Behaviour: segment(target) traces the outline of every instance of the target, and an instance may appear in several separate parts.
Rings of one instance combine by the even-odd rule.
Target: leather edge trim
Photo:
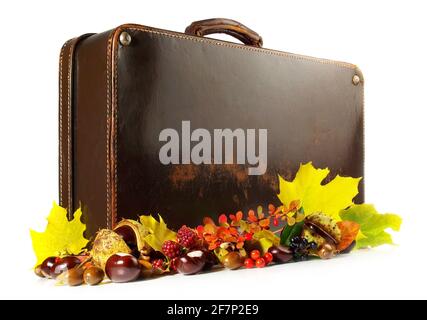
[[[366,150],[365,145],[365,81],[364,76],[361,70],[357,65],[355,68],[355,75],[359,76],[360,79],[361,91],[362,98],[361,99],[362,109],[361,107],[362,113],[362,172],[363,176],[362,178],[363,192],[361,196],[362,203],[363,202],[365,202],[366,188],[365,163],[366,164],[365,154]]]
[[[117,154],[115,144],[117,140],[115,136],[116,134],[116,116],[115,118],[116,106],[115,100],[116,94],[114,91],[115,83],[115,69],[116,58],[114,53],[117,42],[117,32],[119,28],[116,28],[111,31],[108,38],[107,49],[107,60],[106,58],[107,70],[106,84],[107,90],[107,106],[106,141],[106,166],[106,174],[107,178],[106,187],[106,195],[107,207],[106,217],[107,227],[113,229],[116,223],[117,211],[117,197],[116,193],[117,187],[117,176],[115,168],[116,160],[115,158]]]
[[[73,154],[72,145],[72,121],[73,123],[72,114],[72,96],[73,84],[72,86],[73,78],[73,67],[74,49],[76,44],[78,40],[77,38],[72,41],[69,51],[68,59],[67,78],[67,151],[67,170],[68,192],[68,218],[71,220],[73,212],[73,194],[72,187],[73,189],[72,172],[72,152]]]
[[[64,198],[63,191],[63,146],[62,140],[63,134],[62,135],[63,127],[63,64],[64,54],[68,45],[71,40],[66,41],[62,47],[60,52],[59,67],[59,205],[64,207],[63,198]]]
[[[119,26],[112,31],[111,42],[112,40],[111,57],[111,74],[112,78],[110,86],[112,91],[111,98],[111,124],[110,147],[111,170],[110,174],[111,180],[110,190],[111,188],[111,215],[110,213],[111,221],[111,226],[113,229],[117,221],[117,207],[118,202],[117,197],[118,182],[117,167],[117,162],[118,152],[117,145],[118,107],[117,80],[118,58],[119,40],[119,36],[123,28]]]
[[[71,142],[71,100],[72,62],[73,50],[78,38],[74,38],[67,41],[63,46],[61,50],[60,61],[60,104],[59,109],[60,115],[60,143],[59,147],[60,151],[60,205],[67,209],[67,219],[71,219],[73,209],[72,202],[72,181],[71,154],[72,150],[70,150]],[[66,141],[63,141],[65,135]],[[64,159],[64,150],[65,152],[65,159]],[[65,77],[65,83],[64,83],[64,75]],[[66,118],[66,124],[64,119],[64,118]]]
[[[60,61],[60,112],[60,143],[59,147],[60,151],[60,202],[61,206],[64,206],[64,199],[67,199],[67,217],[71,220],[74,212],[73,185],[73,119],[72,115],[73,103],[73,84],[74,62],[75,49],[80,42],[94,34],[85,34],[67,41],[63,46],[61,50]],[[67,163],[65,168],[63,156],[64,147],[63,143],[64,125],[66,126],[66,151],[66,158]],[[66,180],[67,188],[66,195],[64,191],[64,180]],[[64,86],[64,72],[66,72],[66,78],[67,84]],[[65,125],[63,116],[66,112],[67,123]],[[66,179],[64,179],[64,171],[66,171]],[[67,110],[63,110],[66,104]],[[66,61],[64,65],[64,57]]]

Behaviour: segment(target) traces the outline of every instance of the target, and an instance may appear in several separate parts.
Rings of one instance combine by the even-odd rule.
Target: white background
[[[0,28],[2,32],[0,44],[0,254],[0,298],[127,298],[154,299],[161,298],[281,298],[427,298],[426,253],[427,203],[426,173],[427,91],[426,8],[422,1],[236,1],[105,1],[0,1]],[[227,271],[186,277],[180,275],[131,284],[73,288],[59,287],[34,277],[31,271],[34,261],[28,228],[43,229],[53,200],[57,200],[57,105],[58,59],[60,47],[68,39],[87,32],[100,32],[128,22],[181,31],[193,21],[213,17],[224,17],[238,20],[263,35],[265,47],[315,56],[347,61],[358,65],[363,71],[366,83],[366,201],[375,203],[379,210],[398,213],[405,219],[401,232],[395,237],[398,247],[385,247],[340,258],[326,262],[318,261],[254,270]]]

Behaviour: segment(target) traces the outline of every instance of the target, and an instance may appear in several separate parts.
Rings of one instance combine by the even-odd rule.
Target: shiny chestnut
[[[81,263],[80,259],[74,256],[68,256],[61,258],[57,259],[57,262],[52,266],[51,271],[51,277],[55,279],[57,277],[64,272],[68,270],[72,269],[76,267]]]
[[[205,253],[201,250],[194,250],[196,251],[191,251],[186,254],[178,259],[177,266],[177,271],[182,274],[188,275],[195,274],[203,270],[207,260],[207,257]]]
[[[54,265],[61,259],[57,257],[47,257],[43,262],[40,267],[42,275],[47,278],[51,278]]]
[[[286,263],[292,260],[293,256],[291,249],[287,247],[279,245],[280,246],[274,246],[269,249],[269,251],[272,255],[273,257],[273,261],[276,263]]]
[[[347,248],[341,251],[340,250],[340,254],[348,254],[354,249],[356,245],[356,241],[353,241]]]
[[[127,254],[118,253],[113,255],[107,260],[105,268],[105,272],[108,278],[114,282],[120,282],[118,283],[134,281],[139,277],[140,273],[140,267],[138,261],[133,255]]]

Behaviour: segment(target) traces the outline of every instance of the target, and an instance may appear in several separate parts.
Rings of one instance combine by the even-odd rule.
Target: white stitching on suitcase
[[[63,122],[62,124],[63,113],[63,61],[65,50],[67,46],[71,40],[67,40],[69,41],[65,42],[61,49],[60,57],[59,74],[60,79],[59,88],[60,93],[59,96],[59,119],[60,117],[59,124],[60,129],[59,132],[59,148],[60,152],[59,159],[60,164],[59,181],[60,181],[59,186],[60,190],[59,195],[59,201],[60,205],[63,205],[63,168],[63,145],[62,141],[63,131]]]
[[[118,184],[117,177],[118,177],[117,172],[117,148],[118,114],[118,106],[117,108],[118,103],[117,86],[118,54],[118,50],[115,50],[114,70],[115,74],[113,78],[113,86],[115,95],[114,96],[114,107],[111,112],[114,112],[114,149],[114,184],[115,188],[114,197],[115,195],[114,207],[112,213],[112,217],[113,223],[117,223],[117,193],[118,189],[117,188]]]
[[[62,154],[62,147],[63,149],[62,142],[62,91],[63,87],[62,84],[63,82],[62,77],[63,57],[66,45],[67,45],[69,41],[68,41],[62,46],[60,54],[59,71],[59,154],[59,204],[63,206],[62,199],[62,178],[63,172],[62,167],[63,163]]]
[[[67,151],[68,165],[67,169],[68,177],[68,216],[71,221],[73,210],[72,202],[71,181],[71,120],[72,122],[71,115],[71,93],[72,87],[71,83],[72,79],[71,77],[72,67],[72,55],[73,51],[71,47],[70,47],[68,59],[68,70],[67,79],[68,83],[67,102],[68,105],[67,112],[68,119],[67,124],[67,130],[68,134],[67,137],[67,141],[68,153]]]
[[[107,114],[106,119],[107,117],[106,140],[106,167],[107,181],[106,179],[107,194],[106,198],[107,202],[106,212],[107,224],[107,228],[110,228],[110,172],[109,168],[110,164],[110,142],[109,144],[110,138],[110,74],[111,76],[110,69],[110,64],[111,46],[112,38],[110,33],[107,48],[107,84],[106,82],[107,88]]]

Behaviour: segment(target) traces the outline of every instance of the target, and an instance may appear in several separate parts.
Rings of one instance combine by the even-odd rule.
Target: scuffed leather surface
[[[330,167],[333,177],[337,174],[358,177],[363,176],[363,84],[352,85],[352,77],[358,70],[337,65],[215,45],[210,42],[199,42],[135,30],[127,30],[132,36],[131,46],[119,48],[117,66],[118,103],[117,168],[117,218],[126,217],[134,218],[138,215],[160,213],[171,226],[176,228],[183,224],[194,226],[201,222],[203,216],[228,213],[277,202],[278,183],[277,174],[291,180],[300,164],[310,161],[317,167]],[[165,166],[159,163],[158,153],[162,144],[157,140],[160,131],[165,128],[181,129],[181,120],[190,120],[193,129],[204,128],[211,131],[216,128],[268,128],[268,171],[263,176],[247,176],[245,165],[185,165]],[[104,164],[104,158],[92,153],[92,166],[77,159],[76,167],[86,166],[77,177],[77,184],[91,183],[91,187],[80,187],[82,198],[97,204],[98,195],[91,199],[88,193],[97,191],[97,184],[91,180],[102,179],[98,174]],[[92,134],[91,143],[96,144],[103,134],[101,128],[87,128],[87,134]],[[102,216],[102,206],[92,205],[96,216]],[[80,143],[88,145],[81,147],[81,152],[91,149],[82,136]],[[100,123],[106,115],[96,109],[92,116],[99,113]],[[85,172],[90,172],[94,165],[95,173],[84,178]],[[357,201],[363,201],[363,185]],[[92,220],[98,224],[98,218]]]

